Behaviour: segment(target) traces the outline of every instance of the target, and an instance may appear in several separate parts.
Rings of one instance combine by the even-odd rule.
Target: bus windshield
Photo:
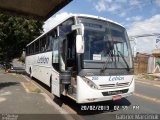
[[[132,62],[131,50],[127,34],[125,28],[110,22],[97,20],[95,19],[83,18],[79,18],[79,22],[83,24],[84,26],[84,33],[85,51],[83,55],[82,53],[82,67],[85,68],[101,68],[105,66],[106,70],[108,68],[131,68],[133,67]]]

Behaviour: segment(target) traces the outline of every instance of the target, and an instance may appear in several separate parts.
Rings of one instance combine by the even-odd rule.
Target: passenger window
[[[27,46],[26,49],[26,55],[27,55],[31,54],[29,52],[29,46]]]
[[[59,63],[59,57],[58,54],[59,56],[58,44],[58,40],[54,40],[53,51],[53,63]]]
[[[47,40],[46,41],[46,51],[48,51],[52,50],[53,43],[52,45],[53,41],[53,36],[49,36]]]
[[[59,48],[58,39],[55,39],[53,43],[53,57],[52,62],[53,60],[53,66],[58,72],[59,70]]]
[[[35,43],[35,52],[38,53],[39,51],[39,41],[38,39]]]
[[[31,44],[29,47],[30,54],[33,54],[34,52],[34,44]]]
[[[46,37],[45,36],[41,38],[40,41],[40,50],[41,52],[45,52],[46,50],[45,45],[46,47]]]

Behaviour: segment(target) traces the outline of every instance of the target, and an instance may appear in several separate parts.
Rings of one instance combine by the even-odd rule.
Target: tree
[[[42,25],[43,25],[43,21],[33,20],[34,19],[29,19],[22,17],[12,16],[0,13],[0,61],[4,61],[8,63],[10,61],[14,58],[19,57],[20,57],[21,54],[23,49],[25,48],[26,44],[33,40],[34,39],[38,36],[43,32]]]

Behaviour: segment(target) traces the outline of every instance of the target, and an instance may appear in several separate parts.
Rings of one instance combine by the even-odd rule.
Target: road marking
[[[149,85],[155,86],[156,87],[160,87],[160,85],[156,84],[150,83],[139,81],[135,81],[135,82],[144,84]]]
[[[9,95],[12,93],[9,91],[5,91],[7,92],[0,93],[0,96],[4,96]]]
[[[28,89],[24,84],[23,82],[20,82],[21,84],[24,88],[27,93],[30,93]]]
[[[22,75],[22,77],[24,77],[28,82],[31,81],[31,80],[26,77],[27,76]]]
[[[132,95],[139,97],[141,97],[142,98],[153,102],[160,103],[160,99],[156,98],[154,98],[147,96],[137,93],[135,93]]]
[[[155,85],[153,86],[160,87],[160,85]]]
[[[6,98],[0,97],[0,102],[2,102],[6,100]]]
[[[27,77],[23,75],[22,76],[29,82],[30,82],[38,88],[41,88],[36,84],[35,84],[32,80]],[[43,91],[43,90],[42,89],[42,91]]]

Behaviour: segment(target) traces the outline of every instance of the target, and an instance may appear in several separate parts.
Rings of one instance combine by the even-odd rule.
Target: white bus
[[[26,50],[26,70],[29,75],[39,80],[50,87],[53,94],[59,97],[62,95],[67,96],[74,100],[78,103],[85,103],[103,101],[112,100],[116,100],[132,95],[134,91],[133,63],[131,49],[128,37],[125,28],[121,25],[117,23],[107,19],[99,17],[88,15],[71,15],[62,21],[55,25],[54,25],[53,29],[43,34],[37,38],[27,45]]]

